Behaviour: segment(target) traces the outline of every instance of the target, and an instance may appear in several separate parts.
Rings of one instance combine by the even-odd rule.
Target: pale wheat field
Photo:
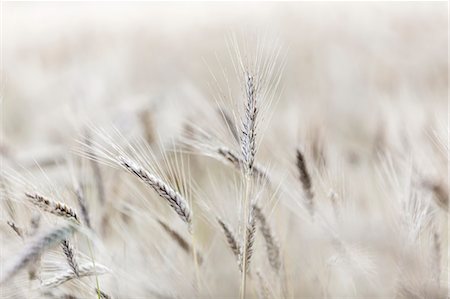
[[[448,10],[446,2],[295,3],[185,2],[148,2],[2,3],[0,234],[0,298],[256,298],[448,298],[448,67]]]

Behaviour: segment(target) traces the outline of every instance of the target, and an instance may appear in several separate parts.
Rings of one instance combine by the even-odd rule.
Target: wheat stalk
[[[239,267],[240,267],[240,263],[239,259],[241,254],[241,246],[238,241],[234,233],[230,227],[222,220],[218,218],[217,220],[223,231],[227,241],[229,247],[235,256],[238,262]]]
[[[229,162],[236,168],[239,170],[245,170],[245,162],[239,155],[239,154],[228,148],[223,146],[222,146],[218,148],[217,149],[217,153],[222,157]],[[251,171],[251,175],[258,179],[268,180],[268,176],[266,172],[258,165],[254,163],[253,164]]]
[[[279,271],[281,265],[279,247],[268,222],[260,207],[253,205],[255,217],[259,223],[259,228],[264,239],[266,244],[266,248],[269,262],[273,269],[277,272]]]
[[[26,192],[25,194],[30,200],[33,204],[45,211],[58,216],[64,217],[71,220],[75,220],[75,222],[80,223],[79,218],[77,214],[74,209],[68,206],[63,203],[51,200],[40,195],[36,193],[30,193]]]
[[[308,206],[310,212],[313,213],[314,209],[314,201],[313,203],[314,194],[312,188],[312,183],[311,179],[305,160],[305,158],[302,152],[298,149],[297,150],[297,157],[296,155],[297,162],[297,166],[299,173],[299,178],[306,198]]]
[[[245,245],[246,251],[244,255],[242,251],[242,253],[240,257],[240,265],[242,266],[241,271],[246,272],[248,273],[251,260],[253,254],[255,237],[256,229],[256,223],[254,215],[253,208],[249,216],[248,222],[246,226],[245,241]]]
[[[157,192],[159,196],[166,200],[168,203],[180,217],[188,226],[189,230],[191,230],[192,219],[191,218],[191,211],[188,202],[184,197],[163,181],[155,176],[151,174],[143,168],[138,165],[133,161],[122,156],[119,156],[118,159],[119,163],[129,172],[134,175]]]
[[[244,299],[246,291],[246,276],[253,251],[253,247],[255,228],[255,221],[251,212],[248,216],[247,214],[249,206],[248,204],[251,194],[251,184],[250,177],[252,173],[256,151],[256,120],[258,113],[256,92],[257,91],[253,76],[247,72],[245,74],[245,93],[246,97],[245,106],[245,116],[242,122],[241,149],[244,165],[244,171],[246,182],[246,190],[243,202],[242,201],[243,211],[243,218],[242,216],[243,226],[246,228],[244,234],[243,247],[241,251],[240,263],[242,272],[241,279],[240,298]],[[249,222],[247,223],[247,217]]]
[[[11,221],[7,221],[7,223],[14,231],[20,238],[23,238],[23,233],[22,229],[15,224],[15,222]]]
[[[88,263],[78,266],[78,275],[75,274],[72,269],[60,274],[58,274],[50,279],[47,280],[42,283],[42,287],[49,288],[53,288],[73,279],[77,278],[104,274],[109,272],[109,269],[103,266],[96,263],[94,266],[92,263]]]
[[[164,230],[185,252],[189,254],[192,253],[192,248],[188,241],[186,239],[173,229],[166,223],[159,219],[158,218],[158,222]],[[197,260],[198,258],[200,265],[203,261],[203,258],[199,252],[197,252]]]
[[[76,260],[75,258],[75,254],[74,249],[69,241],[67,239],[62,241],[61,242],[61,247],[66,257],[67,262],[69,266],[72,270],[74,274],[78,277],[79,275],[78,265]]]
[[[241,145],[242,157],[243,157],[245,169],[248,175],[251,173],[253,167],[256,151],[256,119],[258,112],[257,105],[256,92],[256,88],[253,76],[246,72],[246,83],[245,85],[246,97],[245,116],[242,122],[243,130],[242,128]]]

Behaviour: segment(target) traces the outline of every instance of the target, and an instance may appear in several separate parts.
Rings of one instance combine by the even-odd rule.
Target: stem
[[[250,185],[251,181],[250,179],[250,175],[246,174],[246,190],[243,205],[243,226],[244,238],[242,246],[242,250],[241,269],[242,270],[241,275],[240,299],[245,299],[246,287],[246,277],[247,267],[246,263],[247,255],[247,224],[248,202],[250,194]]]
[[[97,273],[95,264],[95,260],[92,249],[91,243],[89,239],[87,237],[88,246],[90,254],[93,264],[95,273]],[[95,274],[96,285],[97,289],[97,298],[100,299],[101,299],[100,287],[99,284],[98,276],[99,275]]]
[[[194,236],[192,231],[191,235],[192,243],[192,250],[194,262],[196,287],[198,293],[200,290],[200,281],[199,270],[199,266],[197,252],[195,244],[195,241]]]

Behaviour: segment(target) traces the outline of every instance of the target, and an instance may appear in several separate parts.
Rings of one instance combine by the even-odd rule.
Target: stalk
[[[251,181],[249,175],[246,175],[246,188],[244,200],[243,205],[243,226],[244,238],[242,246],[241,265],[241,282],[240,295],[240,299],[245,299],[246,290],[247,262],[246,263],[247,257],[247,233],[248,203],[250,195],[250,185]]]
[[[197,292],[201,291],[200,290],[200,280],[199,269],[199,265],[196,247],[195,243],[195,239],[193,233],[191,234],[192,246],[192,251],[194,263],[195,277]]]

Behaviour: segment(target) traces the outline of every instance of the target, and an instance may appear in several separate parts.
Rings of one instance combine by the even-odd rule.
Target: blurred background
[[[390,120],[411,131],[431,121],[447,124],[447,2],[420,3],[233,3],[213,2],[209,3],[147,2],[132,3],[4,2],[3,7],[3,58],[2,151],[21,156],[22,151],[63,144],[72,138],[71,133],[80,117],[98,124],[102,121],[112,122],[145,109],[158,109],[155,131],[176,127],[164,112],[170,103],[179,108],[180,117],[189,117],[191,103],[199,99],[212,100],[217,94],[217,88],[212,88],[213,79],[231,64],[228,43],[230,33],[245,36],[268,35],[276,38],[286,52],[286,63],[282,83],[284,89],[275,108],[274,125],[289,119],[289,126],[282,125],[281,139],[296,137],[306,121],[319,122],[333,131],[330,137],[358,147],[376,132],[380,122],[389,128]]]

